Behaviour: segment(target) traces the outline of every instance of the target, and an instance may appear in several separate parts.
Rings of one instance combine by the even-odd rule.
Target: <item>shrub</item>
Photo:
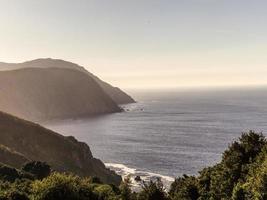
[[[175,200],[181,200],[179,199],[188,200],[197,200],[199,197],[198,179],[196,177],[184,175],[183,177],[175,179],[176,180],[172,183],[171,188],[169,193],[171,197]]]
[[[111,186],[110,185],[106,185],[102,184],[102,185],[97,186],[99,187],[95,187],[94,191],[97,195],[99,199],[100,200],[111,200],[116,199],[116,195],[113,190]]]
[[[17,192],[19,191],[15,191],[11,192],[8,196],[8,200],[29,200],[29,198],[25,193]]]
[[[130,177],[126,177],[121,184],[119,188],[120,188],[121,194],[120,193],[121,200],[131,200],[132,191],[131,190],[131,182]]]
[[[0,179],[5,181],[14,182],[15,180],[20,178],[20,175],[18,171],[14,168],[9,167],[4,165],[0,165]]]
[[[51,171],[51,169],[49,165],[44,162],[34,161],[27,163],[22,167],[23,172],[24,171],[30,173],[36,176],[37,179],[42,179],[50,175]]]
[[[69,175],[63,174],[55,173],[44,179],[42,180],[37,180],[33,182],[32,187],[32,194],[36,200],[56,200],[60,199],[69,200],[82,200],[84,199],[97,200],[97,196],[93,193],[92,188],[90,188],[90,183],[85,180],[73,175]]]
[[[150,183],[145,183],[144,181],[142,191],[140,192],[138,196],[138,200],[168,200],[167,195],[164,188],[162,183],[160,179],[156,179],[158,180],[154,182],[152,181],[148,182]]]

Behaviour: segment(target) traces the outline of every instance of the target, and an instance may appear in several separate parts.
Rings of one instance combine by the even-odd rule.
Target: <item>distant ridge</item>
[[[39,58],[41,59],[36,59],[31,61],[27,61],[22,63],[6,63],[0,62],[0,70],[11,70],[25,68],[66,68],[80,71],[87,74],[88,75],[93,78],[112,99],[118,104],[123,104],[134,103],[135,101],[134,99],[117,87],[113,87],[113,86],[103,81],[93,74],[89,72],[83,67],[77,64],[59,59],[43,58]]]
[[[96,82],[93,78],[78,70],[58,68],[24,68],[20,69],[0,72],[0,110],[31,121],[39,121],[59,119],[85,117],[93,115],[116,112],[120,112],[121,110],[118,106],[103,90]]]

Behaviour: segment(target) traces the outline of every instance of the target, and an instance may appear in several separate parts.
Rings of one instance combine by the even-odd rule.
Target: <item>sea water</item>
[[[218,90],[214,89],[212,90],[197,90],[139,91],[129,92],[138,102],[134,104],[123,105],[125,112],[105,115],[92,118],[75,120],[68,120],[46,124],[47,127],[64,135],[74,135],[78,140],[86,142],[89,145],[94,156],[101,159],[107,166],[123,176],[130,175],[135,183],[134,178],[139,175],[143,180],[155,179],[159,176],[167,187],[175,178],[184,174],[195,175],[203,168],[214,164],[220,161],[223,152],[233,140],[237,139],[242,132],[253,130],[260,132],[267,133],[267,89],[246,89]]]

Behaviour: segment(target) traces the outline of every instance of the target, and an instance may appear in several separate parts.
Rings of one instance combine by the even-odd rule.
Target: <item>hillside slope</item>
[[[6,160],[0,160],[0,162],[11,165],[11,166],[18,167],[23,163],[23,159],[28,160],[38,160],[46,162],[54,169],[58,171],[64,171],[71,172],[83,176],[96,176],[105,182],[109,183],[120,184],[121,178],[113,172],[105,168],[104,164],[100,160],[93,157],[89,147],[85,143],[79,142],[73,137],[65,137],[31,122],[23,120],[0,111],[0,143],[6,147],[0,148],[0,156],[8,154],[19,157],[18,163],[12,164],[14,161],[6,163]],[[3,151],[8,153],[1,153]]]
[[[3,163],[7,165],[12,166],[16,168],[19,168],[24,164],[30,161],[29,159],[28,159],[23,155],[15,151],[14,151],[7,147],[1,144],[0,145],[0,163]]]
[[[102,89],[93,79],[82,72],[76,70],[53,68],[27,68],[23,69],[8,71],[0,71],[0,110],[28,120],[35,121],[82,117],[98,114],[117,112],[122,111],[117,105]]]
[[[71,62],[63,61],[65,60],[46,58],[48,59],[38,59],[21,63],[1,63],[0,61],[0,70],[11,70],[25,68],[64,68],[77,70],[85,73],[95,80],[110,97],[118,104],[122,104],[133,103],[135,102],[134,99],[117,87],[113,87],[113,86],[103,81],[99,78],[93,74],[89,72],[83,67]]]

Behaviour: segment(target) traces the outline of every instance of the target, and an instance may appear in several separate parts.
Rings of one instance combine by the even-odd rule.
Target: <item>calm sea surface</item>
[[[70,120],[44,125],[47,127],[64,135],[73,135],[78,139],[85,142],[89,145],[94,156],[99,158],[106,163],[108,167],[114,169],[119,173],[123,175],[130,174],[134,176],[139,175],[145,179],[153,177],[160,176],[167,182],[172,180],[172,178],[183,174],[195,174],[204,167],[210,165],[214,164],[220,160],[222,152],[226,149],[229,143],[240,136],[241,132],[250,130],[261,131],[267,134],[267,89],[253,89],[249,90],[239,89],[231,90],[174,91],[135,91],[130,94],[139,102],[135,104],[124,105],[126,112],[106,115],[88,119],[78,120]]]

